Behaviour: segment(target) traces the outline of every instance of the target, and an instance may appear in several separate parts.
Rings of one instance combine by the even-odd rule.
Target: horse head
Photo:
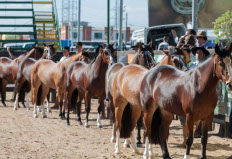
[[[152,42],[150,42],[150,43],[146,45],[142,43],[140,43],[138,44],[139,50],[138,48],[137,56],[135,56],[135,58],[137,57],[138,64],[143,66],[149,69],[150,68],[154,67],[156,63],[154,59],[154,55],[152,47]]]
[[[231,61],[232,55],[232,41],[228,47],[225,47],[221,44],[223,43],[216,44],[215,49],[215,54],[217,55],[214,60],[214,74],[220,79],[228,86],[231,91],[232,89],[232,65]]]
[[[56,54],[54,46],[54,44],[48,44],[48,45],[44,43],[43,42],[44,48],[44,54],[45,58],[50,59],[50,61],[55,54]]]
[[[104,54],[107,56],[108,56],[109,60],[109,64],[112,65],[112,64],[117,62],[117,52],[114,48],[113,45],[114,47],[114,43],[110,44],[107,44],[103,49]]]
[[[173,47],[169,47],[169,50],[162,50],[164,54],[168,57],[166,61],[164,60],[161,64],[171,65],[181,70],[187,71],[188,70],[187,63],[190,61],[186,59],[190,59],[190,54],[188,53],[184,53],[184,51],[178,48]]]

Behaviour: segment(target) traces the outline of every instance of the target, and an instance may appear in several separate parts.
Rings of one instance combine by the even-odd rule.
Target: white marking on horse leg
[[[185,154],[184,159],[190,159],[190,155]]]
[[[149,147],[149,155],[151,159],[153,156],[152,145],[150,142]]]
[[[98,113],[97,120],[97,126],[98,128],[102,128],[101,121],[101,114]]]
[[[19,96],[19,92],[18,94],[17,92],[15,101],[14,106],[14,110],[17,110],[18,108],[18,104]]]
[[[139,153],[138,148],[137,150],[136,139],[135,134],[135,130],[133,130],[131,134],[131,146],[133,150],[133,153]]]
[[[128,148],[130,147],[130,142],[129,138],[126,138],[123,144],[123,147]]]
[[[115,143],[116,141],[116,137],[114,135],[115,128],[115,124],[113,124],[112,135],[111,139],[111,143]]]
[[[44,104],[41,105],[43,106],[41,106],[43,118],[47,118],[47,115],[45,113]]]
[[[145,142],[145,147],[143,157],[143,159],[149,159],[149,150],[148,152],[149,146],[149,142],[148,137],[146,137]]]
[[[37,111],[40,112],[41,112],[40,106],[37,106]]]
[[[34,105],[34,110],[33,114],[34,112],[34,117],[37,118],[38,117],[37,112],[37,108],[35,103]]]
[[[120,152],[120,144],[119,146],[120,134],[119,129],[117,129],[116,132],[116,137],[115,150],[115,155],[119,154]]]
[[[48,100],[46,100],[47,104],[47,112],[50,113],[52,112],[50,108],[50,105]]]
[[[29,93],[27,93],[26,98],[26,106],[27,110],[30,110],[29,103]]]

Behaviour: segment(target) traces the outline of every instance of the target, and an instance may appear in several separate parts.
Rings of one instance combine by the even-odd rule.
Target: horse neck
[[[200,92],[206,91],[208,92],[217,90],[216,89],[216,87],[219,80],[216,76],[215,71],[214,65],[214,61],[215,55],[213,55],[208,59],[204,62],[205,63],[199,65],[196,70],[195,70],[198,75],[198,77],[197,79],[194,80],[197,80],[199,88],[198,88]],[[196,78],[196,74],[195,76],[195,78]]]
[[[81,54],[82,53],[79,53],[75,54],[71,56],[63,61],[61,62],[66,65],[70,65],[72,63],[76,61],[79,61]]]
[[[169,65],[170,64],[169,60],[170,62],[170,56],[165,55],[163,58],[157,65]]]
[[[104,78],[105,76],[105,74],[108,68],[108,64],[104,62],[102,56],[99,54],[95,61],[89,65],[92,71],[93,71],[92,74],[97,76],[101,78],[101,77]]]
[[[35,54],[35,49],[34,48],[22,56],[20,56],[17,58],[19,62],[24,61],[22,60],[26,59],[30,57],[33,57]]]
[[[138,55],[138,54],[137,52],[131,61],[130,64],[139,64]]]

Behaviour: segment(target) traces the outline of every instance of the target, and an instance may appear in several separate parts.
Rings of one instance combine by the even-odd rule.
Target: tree
[[[213,21],[214,26],[214,30],[213,28],[214,33],[219,37],[216,38],[216,42],[219,42],[219,40],[223,40],[224,39],[228,42],[230,42],[232,39],[232,11],[228,11],[226,12],[216,19],[214,23]]]

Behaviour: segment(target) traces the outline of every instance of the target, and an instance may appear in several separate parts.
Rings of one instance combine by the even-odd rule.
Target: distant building
[[[80,37],[81,41],[91,41],[98,42],[96,41],[103,42],[107,42],[107,27],[95,27],[89,26],[85,24],[86,25],[82,25],[80,29],[81,32]],[[77,42],[78,36],[78,29],[76,25],[74,25],[72,29],[70,26],[62,26],[61,29],[61,40],[69,40],[73,41],[73,43]],[[126,28],[127,29],[123,28],[123,34],[122,36],[124,44],[125,42],[125,37],[127,43],[130,43],[132,32],[139,28],[132,28],[128,27]],[[110,40],[111,42],[115,42],[118,38],[118,32],[113,28],[115,27],[111,27],[110,30]]]

